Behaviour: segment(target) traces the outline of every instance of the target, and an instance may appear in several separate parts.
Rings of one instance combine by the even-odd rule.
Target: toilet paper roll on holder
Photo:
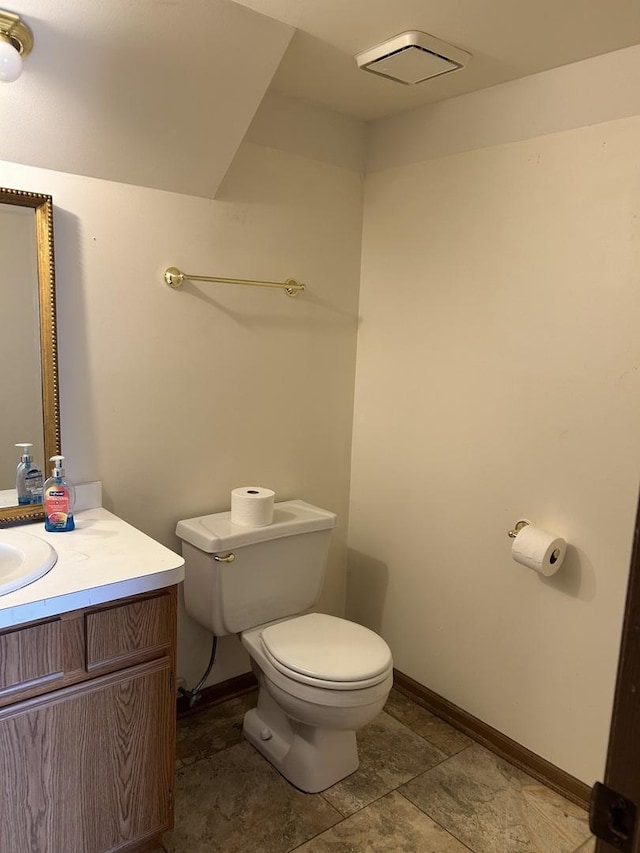
[[[519,532],[525,527],[531,524],[530,520],[522,519],[517,521],[512,529],[508,533],[509,538],[515,539]]]

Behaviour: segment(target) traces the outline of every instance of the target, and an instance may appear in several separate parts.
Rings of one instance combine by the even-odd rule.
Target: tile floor
[[[303,794],[292,787],[241,737],[242,714],[256,702],[253,692],[179,721],[177,746],[176,829],[165,835],[159,853],[328,853],[533,853],[593,853],[596,845],[590,837],[586,812],[491,753],[394,690],[382,714],[359,734],[360,767],[356,773],[319,795]]]

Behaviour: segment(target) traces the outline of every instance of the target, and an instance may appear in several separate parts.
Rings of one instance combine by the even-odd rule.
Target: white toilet
[[[259,685],[258,706],[244,715],[244,736],[295,786],[308,793],[321,791],[358,769],[355,731],[370,721],[382,710],[392,685],[392,657],[389,647],[377,634],[362,626],[326,614],[305,613],[317,600],[321,588],[335,514],[298,500],[276,503],[272,525],[251,528],[232,525],[230,511],[179,521],[176,531],[181,540],[185,566],[185,606],[191,617],[218,636],[237,633],[249,654]]]

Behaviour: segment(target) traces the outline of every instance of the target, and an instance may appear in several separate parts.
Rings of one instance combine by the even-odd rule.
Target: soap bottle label
[[[32,468],[25,474],[25,486],[28,497],[27,503],[34,504],[38,504],[42,503],[42,485],[43,483],[42,474],[38,468]]]
[[[64,489],[52,487],[46,491],[45,499],[47,520],[50,526],[57,528],[64,529],[68,521],[70,500],[68,492]]]

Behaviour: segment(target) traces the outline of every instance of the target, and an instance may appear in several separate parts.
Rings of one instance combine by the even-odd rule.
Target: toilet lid
[[[371,630],[359,625],[330,615],[313,613],[268,626],[262,633],[262,641],[265,649],[274,664],[280,664],[279,669],[286,668],[295,679],[295,672],[309,678],[332,682],[370,682],[386,674],[392,665],[391,652],[385,641]]]

